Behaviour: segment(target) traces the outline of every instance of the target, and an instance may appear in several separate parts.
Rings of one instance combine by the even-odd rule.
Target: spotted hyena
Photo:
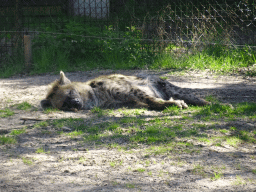
[[[54,82],[45,99],[41,101],[42,108],[52,107],[64,110],[80,110],[82,109],[86,110],[94,108],[92,107],[111,108],[116,108],[126,106],[136,108],[146,108],[154,110],[162,110],[169,106],[175,105],[181,108],[187,108],[189,104],[202,106],[210,104],[210,103],[189,93],[188,89],[183,89],[174,85],[167,81],[155,76],[128,76],[119,74],[115,74],[103,76],[97,78],[86,82],[71,82],[61,70],[60,75],[60,79]]]

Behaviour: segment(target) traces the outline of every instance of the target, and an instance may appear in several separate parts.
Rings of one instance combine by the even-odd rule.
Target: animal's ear
[[[47,99],[45,99],[41,101],[41,105],[43,109],[52,107],[52,106],[51,102]]]
[[[60,74],[59,85],[64,85],[72,83],[71,82],[65,75],[63,71],[60,71]]]

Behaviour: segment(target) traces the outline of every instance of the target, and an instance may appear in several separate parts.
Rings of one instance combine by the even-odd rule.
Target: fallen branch
[[[24,123],[29,120],[32,121],[45,121],[49,119],[41,118],[25,117],[22,117],[19,119],[24,121],[23,122],[22,124],[26,124]]]

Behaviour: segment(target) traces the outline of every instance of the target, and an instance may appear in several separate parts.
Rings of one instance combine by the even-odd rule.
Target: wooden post
[[[24,35],[24,53],[25,61],[25,65],[28,69],[31,65],[32,61],[32,51],[31,36],[29,35]]]

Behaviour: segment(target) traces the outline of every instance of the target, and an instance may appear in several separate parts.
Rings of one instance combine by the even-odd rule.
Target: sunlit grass
[[[27,102],[23,102],[21,103],[16,105],[17,109],[22,110],[28,110],[32,108],[32,105]]]
[[[24,129],[14,130],[12,130],[10,134],[11,135],[18,135],[22,134],[26,132],[26,128],[22,128]]]
[[[9,144],[13,144],[17,143],[17,140],[15,138],[7,136],[0,136],[0,145]]]
[[[7,118],[5,117],[13,116],[15,113],[9,109],[7,108],[8,109],[4,109],[0,110],[0,117]]]

